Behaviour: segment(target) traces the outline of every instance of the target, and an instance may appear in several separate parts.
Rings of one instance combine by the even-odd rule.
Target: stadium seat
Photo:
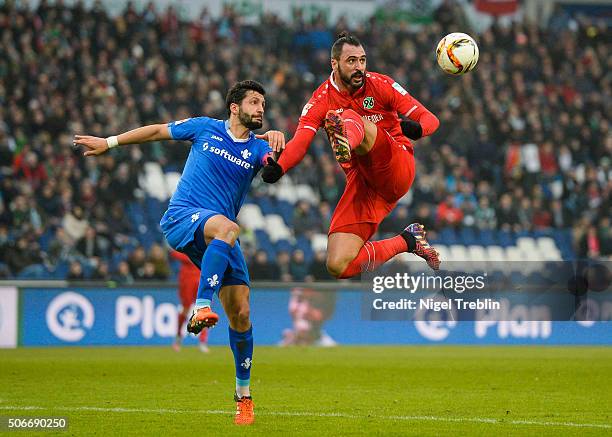
[[[503,262],[507,260],[506,254],[504,250],[501,246],[495,245],[491,245],[486,248],[487,254],[487,260],[491,262]]]
[[[469,256],[467,251],[464,245],[454,244],[450,246],[450,252],[452,261],[465,261],[469,260]]]
[[[292,234],[285,224],[281,216],[276,214],[270,214],[265,216],[266,224],[266,229],[269,235],[271,242],[275,242],[281,239],[288,239],[292,238]]]
[[[468,247],[468,252],[469,260],[472,261],[486,261],[487,259],[487,255],[484,247],[483,246],[475,245],[471,245],[469,246]]]
[[[163,201],[167,200],[169,196],[167,189],[166,180],[162,168],[158,162],[146,162],[143,167],[143,173],[140,179],[140,187],[149,195]]]
[[[179,181],[180,180],[181,174],[177,172],[168,172],[164,174],[165,178],[165,182],[167,194],[170,196],[175,192]]]
[[[321,251],[326,251],[327,249],[327,235],[319,233],[320,234],[314,234],[311,239],[311,246],[314,252]]]
[[[448,245],[457,244],[458,240],[455,231],[451,228],[443,228],[440,232],[439,240],[444,242],[444,243]]]
[[[266,223],[263,215],[258,205],[254,204],[245,204],[242,208],[238,215],[237,220],[239,225],[245,228],[253,230],[265,229]]]
[[[300,184],[295,186],[295,195],[298,200],[304,200],[312,204],[317,204],[319,201],[319,195],[315,193],[313,189],[308,185]]]

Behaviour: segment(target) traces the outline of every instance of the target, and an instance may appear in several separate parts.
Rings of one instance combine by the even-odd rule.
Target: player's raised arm
[[[106,138],[84,135],[75,135],[73,141],[73,145],[82,145],[87,149],[84,153],[85,156],[94,156],[102,154],[119,145],[134,144],[138,144],[153,141],[172,139],[167,124],[155,124],[141,127],[134,129],[116,136],[111,136]]]
[[[439,119],[420,102],[409,94],[401,85],[389,77],[385,76],[390,86],[391,100],[391,104],[395,110],[405,118],[400,124],[404,135],[413,140],[430,135],[438,129],[439,125]]]

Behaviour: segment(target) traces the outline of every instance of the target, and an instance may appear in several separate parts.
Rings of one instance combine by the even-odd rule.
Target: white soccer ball
[[[436,48],[436,55],[438,64],[442,70],[449,74],[458,75],[464,74],[472,70],[477,64],[479,57],[479,50],[477,45],[473,38],[464,33],[450,33],[441,39]]]

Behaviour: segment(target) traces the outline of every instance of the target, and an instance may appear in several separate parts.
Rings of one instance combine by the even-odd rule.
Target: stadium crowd
[[[160,12],[151,4],[139,12],[131,5],[118,17],[109,17],[99,2],[91,10],[42,0],[34,11],[6,1],[0,10],[0,277],[44,277],[131,281],[172,278],[173,270],[160,232],[152,242],[138,240],[138,226],[129,218],[128,205],[145,201],[138,179],[146,162],[155,161],[166,171],[181,171],[189,146],[175,143],[123,147],[96,159],[87,159],[71,147],[74,132],[108,136],[145,124],[182,119],[196,114],[225,118],[224,93],[235,82],[249,77],[261,81],[267,89],[267,127],[293,134],[301,110],[314,88],[329,75],[329,49],[338,30],[350,27],[342,20],[329,27],[323,16],[307,21],[297,11],[291,23],[272,15],[263,16],[259,25],[244,24],[230,7],[216,20],[204,8],[198,20],[184,23],[172,7]],[[435,66],[434,47],[441,36],[452,31],[466,31],[460,9],[445,2],[433,23],[416,28],[375,18],[352,29],[366,45],[369,69],[391,76],[441,118],[439,132],[416,143],[417,176],[410,193],[380,228],[380,234],[397,233],[409,223],[419,221],[434,232],[444,228],[512,231],[572,229],[575,255],[596,257],[612,255],[611,202],[612,108],[610,43],[606,23],[556,12],[546,29],[522,22],[503,27],[496,24],[477,37],[481,59],[475,71],[460,78],[443,75]],[[293,182],[310,185],[320,198],[320,203],[297,202],[291,228],[296,236],[327,231],[330,215],[343,190],[343,173],[332,158],[325,138],[319,134],[306,159],[289,174]],[[295,280],[328,278],[321,251],[308,260],[302,250],[278,251],[274,260],[248,233],[246,250],[253,279]],[[256,178],[252,198],[267,197],[269,187]]]

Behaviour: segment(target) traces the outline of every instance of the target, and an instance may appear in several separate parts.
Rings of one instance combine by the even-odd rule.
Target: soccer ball
[[[476,66],[479,58],[479,50],[477,45],[473,38],[464,33],[450,33],[441,39],[436,48],[436,55],[438,64],[442,70],[449,74],[456,75],[461,75],[470,71]]]

